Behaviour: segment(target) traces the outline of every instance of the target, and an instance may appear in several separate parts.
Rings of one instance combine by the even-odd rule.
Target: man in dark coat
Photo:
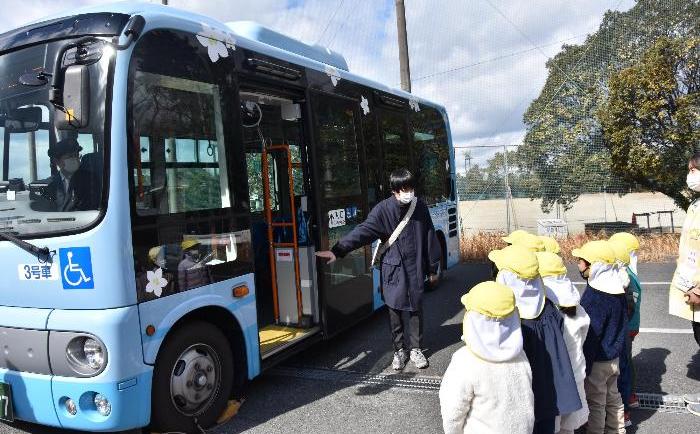
[[[410,360],[420,369],[428,367],[428,362],[421,350],[422,328],[422,299],[426,275],[430,277],[431,283],[435,283],[441,258],[441,250],[427,206],[423,200],[415,198],[415,179],[408,169],[400,169],[393,172],[390,177],[390,183],[393,195],[376,205],[369,214],[366,220],[335,244],[330,251],[317,252],[317,256],[328,259],[330,263],[356,249],[370,244],[379,238],[385,244],[408,210],[413,199],[417,201],[414,212],[396,241],[386,250],[381,258],[381,283],[383,297],[388,308],[394,349],[393,368],[398,371],[403,368],[408,358],[404,346],[404,311],[409,315]]]

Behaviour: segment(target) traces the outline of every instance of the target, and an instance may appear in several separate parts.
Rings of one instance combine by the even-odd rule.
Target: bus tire
[[[438,233],[437,236],[440,246],[441,256],[437,274],[438,278],[436,282],[434,283],[427,282],[426,287],[427,291],[433,291],[437,288],[444,278],[444,273],[447,267],[447,256],[446,243],[444,237],[441,233]]]
[[[200,428],[207,428],[213,426],[226,407],[234,383],[234,368],[233,357],[229,342],[218,327],[203,321],[194,321],[185,324],[174,331],[161,348],[154,369],[151,410],[151,429],[156,432],[201,432]]]

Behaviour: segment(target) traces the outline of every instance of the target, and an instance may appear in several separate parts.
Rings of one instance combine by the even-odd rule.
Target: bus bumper
[[[54,350],[48,349],[51,372],[33,373],[21,366],[6,364],[0,371],[0,382],[10,384],[15,419],[39,424],[91,432],[105,432],[125,430],[147,426],[150,420],[151,400],[151,383],[153,367],[144,363],[140,336],[138,310],[136,306],[96,310],[52,310],[39,324],[27,323],[27,315],[19,308],[3,308],[6,314],[0,321],[9,334],[15,329],[48,331],[48,341],[53,332],[88,333],[100,339],[106,348],[106,366],[100,374],[92,377],[66,376],[56,370],[65,354],[65,349],[58,347]],[[110,411],[100,414],[95,403],[95,394],[100,394],[108,400]],[[5,338],[11,352],[27,351],[21,342],[9,335]],[[72,400],[77,411],[72,415],[68,410],[67,399]]]
[[[15,419],[39,424],[91,432],[104,432],[124,430],[146,426],[149,422],[150,414],[151,386],[152,370],[134,377],[115,382],[99,382],[89,378],[69,378],[18,372],[0,369],[0,381],[11,385],[13,407]],[[106,416],[99,414],[94,403],[94,396],[98,393],[106,397],[111,405],[111,412]],[[76,404],[78,412],[71,416],[66,407],[66,401],[70,398]]]

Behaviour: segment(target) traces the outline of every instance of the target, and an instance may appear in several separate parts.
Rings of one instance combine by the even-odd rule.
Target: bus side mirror
[[[56,125],[58,129],[75,129],[87,127],[89,123],[90,97],[90,79],[88,65],[72,65],[65,69],[62,91],[63,107],[56,108]]]

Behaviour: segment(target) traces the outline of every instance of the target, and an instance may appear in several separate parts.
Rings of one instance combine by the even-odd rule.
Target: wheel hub
[[[209,345],[197,344],[186,349],[179,357],[172,371],[170,388],[172,401],[180,412],[188,416],[195,416],[204,412],[212,402],[220,385],[221,377],[221,362],[216,352]]]

